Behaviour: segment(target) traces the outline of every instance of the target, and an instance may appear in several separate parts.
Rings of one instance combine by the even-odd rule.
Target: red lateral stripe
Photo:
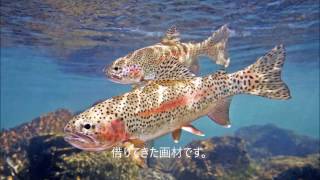
[[[156,108],[152,108],[148,110],[138,113],[139,116],[144,117],[145,117],[157,114],[171,110],[180,106],[183,106],[187,104],[188,100],[189,99],[185,96],[182,96],[178,98],[177,99],[166,102],[161,104],[160,106]]]
[[[200,101],[203,97],[207,96],[207,95],[206,91],[202,90],[192,93],[190,96],[182,96],[177,98],[177,99],[169,101],[162,103],[159,107],[148,109],[150,110],[143,111],[137,114],[142,117],[147,117],[153,115],[154,115],[168,111],[169,111],[178,107],[187,105],[189,103],[195,103]],[[193,101],[190,101],[191,100]]]

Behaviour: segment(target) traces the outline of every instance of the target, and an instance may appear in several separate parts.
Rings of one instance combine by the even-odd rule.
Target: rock
[[[313,154],[305,157],[283,156],[273,157],[269,159],[260,160],[258,165],[260,170],[260,177],[266,179],[276,179],[280,180],[285,179],[301,179],[305,180],[312,179],[319,179],[320,175],[320,154]]]
[[[204,149],[201,152],[205,154],[207,158],[188,158],[184,156],[179,159],[175,159],[171,161],[159,159],[153,166],[166,172],[171,172],[176,179],[182,179],[186,180],[201,179],[205,180],[208,179],[261,179],[265,180],[280,179],[310,179],[310,177],[318,177],[320,169],[319,170],[320,154],[313,154],[305,157],[287,156],[274,156],[270,158],[252,160],[246,152],[245,147],[246,142],[238,137],[215,137],[207,140],[195,141],[186,146],[187,147],[195,148],[199,147]]]
[[[141,169],[140,172],[140,178],[138,179],[145,180],[175,180],[175,178],[172,174],[163,172],[163,171],[157,169],[147,168],[145,169]]]
[[[66,122],[73,116],[70,112],[62,109],[46,115],[12,129],[1,131],[0,142],[3,147],[0,151],[4,156],[0,156],[0,179],[90,179],[163,179],[167,180],[182,179],[284,179],[319,179],[319,154],[307,155],[316,151],[320,141],[303,136],[296,135],[291,131],[281,129],[272,125],[260,126],[254,126],[243,128],[236,132],[236,137],[215,137],[205,140],[191,142],[185,148],[198,149],[202,149],[198,158],[193,155],[186,157],[186,149],[182,151],[180,158],[148,158],[149,168],[139,168],[130,158],[114,158],[111,151],[95,152],[87,152],[74,148],[64,141],[62,132]],[[288,156],[276,156],[282,154]],[[250,154],[254,159],[249,158]]]
[[[172,166],[172,172],[177,179],[188,179],[192,180],[197,179],[214,179],[231,176],[236,173],[240,173],[245,174],[250,168],[250,160],[246,153],[244,149],[244,142],[240,138],[232,137],[215,137],[210,139],[201,141],[197,141],[193,142],[185,147],[195,148],[199,147],[203,149],[201,153],[205,154],[205,158],[200,157],[196,158],[193,156],[189,158],[185,156],[175,160]]]
[[[30,165],[28,169],[29,179],[48,179],[57,178],[54,173],[60,170],[56,165],[56,163],[60,162],[62,157],[66,156],[70,156],[75,153],[79,153],[81,151],[72,147],[66,142],[64,141],[63,136],[55,135],[43,135],[34,137],[30,140],[30,144],[27,149],[28,158]]]
[[[70,146],[63,138],[63,129],[66,123],[72,116],[69,111],[62,109],[35,119],[28,123],[23,124],[15,128],[1,132],[0,143],[4,145],[0,152],[4,154],[0,159],[1,164],[0,168],[2,172],[0,179],[5,179],[11,177],[16,177],[19,179],[73,179],[79,178],[84,179],[127,179],[133,177],[139,178],[138,167],[126,158],[117,159],[112,157],[111,151],[99,153],[84,152]]]
[[[35,119],[28,123],[25,123],[14,128],[7,130],[2,130],[0,133],[0,141],[1,147],[0,152],[2,156],[0,158],[0,162],[5,162],[0,164],[0,169],[3,170],[0,175],[0,179],[10,176],[22,176],[22,179],[25,179],[25,174],[28,174],[29,167],[29,163],[27,155],[27,149],[30,144],[30,139],[37,136],[44,134],[58,134],[63,132],[63,129],[67,121],[72,117],[72,113],[65,109],[60,109],[58,110],[39,117]]]
[[[292,131],[279,128],[271,124],[265,125],[257,125],[241,128],[235,132],[235,136],[239,137],[245,140],[246,144],[246,149],[251,157],[255,159],[265,158],[269,157],[282,155],[293,156],[299,156],[301,157],[310,154],[319,152],[319,140],[314,139],[309,137],[296,134]]]
[[[28,151],[28,157],[31,165],[29,171],[30,179],[74,179],[78,178],[83,179],[127,179],[131,178],[136,179],[139,177],[139,167],[128,158],[114,158],[111,151],[95,152],[86,152],[74,148],[64,141],[63,136],[45,135],[47,136],[39,136],[32,139]]]
[[[320,179],[320,170],[319,168],[315,168],[309,165],[308,165],[301,167],[297,167],[291,168],[279,174],[278,176],[273,179],[275,180],[289,180],[296,179],[311,180]]]
[[[67,121],[72,118],[72,113],[65,109],[60,109],[58,110],[39,117],[35,119],[28,123],[25,123],[9,130],[5,130],[1,131],[0,136],[0,144],[3,145],[3,149],[1,148],[2,153],[8,154],[14,151],[14,149],[19,149],[21,145],[27,145],[28,143],[27,141],[33,137],[43,134],[52,134],[63,133],[63,129]]]
[[[61,109],[35,119],[28,123],[23,124],[9,130],[5,130],[1,132],[0,141],[2,145],[1,152],[4,156],[0,156],[0,171],[1,169],[0,179],[16,178],[19,179],[75,179],[124,179],[135,178],[140,178],[139,169],[132,161],[127,158],[116,159],[112,157],[112,153],[109,151],[99,153],[95,152],[93,153],[81,151],[70,146],[63,138],[63,129],[66,123],[73,115],[68,111]],[[152,177],[161,176],[160,171]]]

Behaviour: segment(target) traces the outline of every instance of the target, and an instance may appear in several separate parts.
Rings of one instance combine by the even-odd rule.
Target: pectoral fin
[[[128,142],[132,143],[134,146],[135,147],[139,148],[143,148],[145,146],[145,142],[139,139],[129,139]]]
[[[175,143],[178,143],[180,139],[181,135],[181,129],[177,129],[172,132],[172,137]]]
[[[138,83],[137,83],[131,85],[133,91],[134,90],[138,88],[141,88],[145,86],[149,83],[150,83],[150,80],[144,80]]]
[[[197,74],[199,73],[199,68],[200,70],[198,59],[194,59],[192,64],[191,64],[190,68],[189,68],[192,73]]]
[[[231,100],[231,98],[224,98],[226,99],[219,100],[208,115],[208,117],[216,123],[223,126],[230,129],[231,125],[229,118],[229,111]]]
[[[176,27],[174,26],[173,26],[169,28],[166,32],[165,36],[161,39],[161,43],[165,45],[173,45],[180,42],[180,34]]]
[[[133,141],[128,141],[123,144],[123,147],[126,148],[126,152],[127,150],[129,154],[129,158],[135,163],[142,168],[146,168],[147,166],[145,160],[141,155],[142,155],[141,148],[137,148],[132,142]]]
[[[187,78],[194,77],[195,75],[185,66],[179,62],[177,58],[173,57],[170,58],[170,59],[162,61],[157,68],[156,70],[155,68],[155,79],[159,79],[166,80],[164,79],[179,80],[183,80]]]
[[[131,86],[133,90],[140,87],[140,84],[135,84],[131,85]]]
[[[193,126],[191,125],[184,125],[186,126],[182,126],[182,128],[180,129],[182,129],[193,134],[200,136],[205,136],[204,133]]]

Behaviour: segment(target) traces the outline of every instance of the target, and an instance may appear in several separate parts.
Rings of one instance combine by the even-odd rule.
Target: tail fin
[[[201,54],[203,54],[211,58],[216,63],[220,65],[223,65],[225,68],[229,66],[230,60],[230,58],[228,58],[227,46],[229,35],[229,30],[227,26],[228,25],[223,25],[223,26],[213,33],[209,38],[204,41],[200,43],[200,48]]]
[[[248,67],[242,71],[237,72],[231,75],[231,78],[234,84],[240,85],[240,90],[241,92],[265,97],[273,99],[291,99],[290,92],[287,86],[281,79],[281,71],[284,63],[285,57],[285,50],[282,44],[274,48],[269,52],[265,55],[261,57],[253,64]]]

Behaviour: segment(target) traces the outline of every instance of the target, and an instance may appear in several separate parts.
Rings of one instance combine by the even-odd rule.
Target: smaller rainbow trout
[[[171,27],[166,33],[166,35],[162,38],[161,42],[153,45],[136,50],[123,57],[117,59],[109,66],[104,69],[106,76],[113,82],[125,84],[133,84],[141,82],[145,80],[154,80],[161,79],[161,74],[166,71],[162,69],[162,65],[171,59],[175,59],[185,66],[195,74],[199,72],[198,56],[206,56],[216,63],[225,67],[228,67],[230,60],[228,57],[227,49],[227,45],[229,34],[229,30],[226,25],[225,25],[216,31],[207,39],[202,42],[196,43],[184,43],[180,42],[180,34],[175,27]]]
[[[264,56],[260,58],[253,64],[244,69],[234,73],[228,74],[222,71],[203,77],[189,77],[184,80],[160,80],[150,81],[143,86],[140,86],[127,93],[104,101],[75,116],[65,127],[65,140],[75,147],[85,150],[92,151],[99,151],[122,145],[127,142],[131,142],[131,144],[137,144],[151,140],[171,132],[174,140],[178,142],[182,129],[198,135],[203,135],[201,131],[192,126],[191,122],[202,116],[207,116],[212,119],[221,124],[229,122],[229,107],[231,97],[238,94],[250,94],[275,99],[290,99],[290,93],[288,87],[281,79],[281,70],[283,66],[285,58],[285,51],[282,45],[279,45]],[[186,72],[188,71],[180,67],[180,71]]]

